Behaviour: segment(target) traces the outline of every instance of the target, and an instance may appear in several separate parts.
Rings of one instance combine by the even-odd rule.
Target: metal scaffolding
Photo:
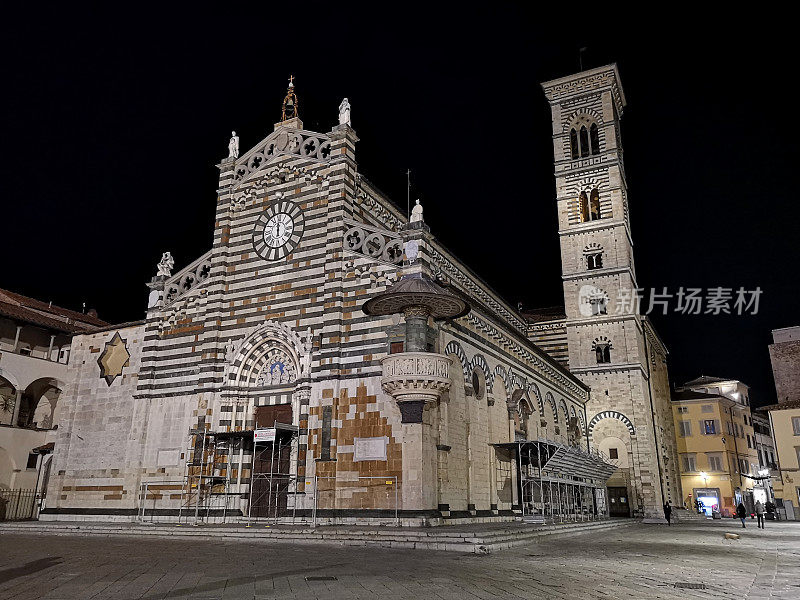
[[[180,523],[185,517],[188,521],[193,518],[193,524],[198,525],[203,520],[208,521],[212,519],[224,522],[235,513],[237,507],[231,507],[231,500],[239,494],[231,491],[231,472],[228,462],[232,440],[248,432],[213,432],[206,429],[195,429],[190,431],[190,443],[181,490],[178,518]]]
[[[276,421],[271,428],[245,432],[253,436],[253,457],[250,475],[250,491],[248,495],[248,523],[254,518],[266,518],[276,523],[282,518],[291,516],[291,522],[294,523],[296,514],[298,473],[299,469],[299,427],[281,423]]]
[[[523,519],[535,522],[557,522],[594,520],[608,515],[605,483],[617,468],[598,453],[590,453],[578,448],[547,440],[538,439],[496,444],[495,447],[514,451],[516,455],[517,479],[517,491]]]

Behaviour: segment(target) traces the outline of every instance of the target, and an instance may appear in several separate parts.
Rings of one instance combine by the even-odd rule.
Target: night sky
[[[285,3],[260,16],[246,3],[171,12],[166,5],[129,13],[37,8],[38,14],[6,15],[3,31],[2,155],[6,185],[2,202],[3,241],[0,287],[79,310],[84,302],[110,323],[143,318],[149,280],[163,251],[172,251],[178,270],[211,247],[219,160],[226,156],[231,129],[240,133],[242,154],[273,130],[290,73],[294,75],[305,128],[326,132],[336,124],[340,98],[350,98],[360,172],[404,207],[406,198],[406,169],[412,169],[412,198],[421,197],[432,233],[511,303],[537,308],[562,303],[550,112],[538,82],[577,72],[580,47],[585,69],[617,61],[628,102],[622,128],[638,281],[643,288],[762,288],[758,315],[683,315],[674,313],[652,317],[670,352],[671,377],[677,384],[702,374],[740,379],[750,385],[753,405],[776,401],[767,348],[774,328],[797,325],[798,195],[789,167],[796,154],[799,125],[785,79],[794,73],[792,35],[773,24],[685,23],[683,19],[651,15],[649,26],[632,29],[613,25],[614,9],[590,32],[591,15],[552,18],[511,6],[486,13],[425,10],[406,5],[395,13],[363,12],[343,6],[324,11],[309,3]]]

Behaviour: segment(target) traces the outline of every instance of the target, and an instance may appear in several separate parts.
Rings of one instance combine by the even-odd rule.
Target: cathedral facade
[[[173,273],[173,259],[166,252],[152,281],[146,319],[75,337],[44,518],[235,517],[342,519],[374,518],[433,524],[462,519],[505,519],[528,515],[546,520],[597,518],[609,513],[605,482],[617,470],[640,514],[652,515],[667,484],[654,450],[667,434],[659,422],[666,385],[665,351],[649,324],[636,314],[608,320],[570,303],[584,279],[609,294],[633,277],[625,194],[616,126],[623,102],[615,67],[607,67],[600,79],[588,71],[544,86],[553,107],[567,316],[549,320],[546,331],[553,355],[534,344],[543,328],[511,307],[434,238],[418,204],[409,218],[360,173],[348,101],[341,102],[338,124],[324,134],[303,129],[292,82],[274,131],[240,156],[235,134],[221,163],[213,244],[207,252]],[[570,159],[570,128],[562,124],[574,114],[586,120],[589,159]],[[572,249],[595,244],[608,254],[603,269],[587,276]],[[589,211],[600,210],[597,222],[580,221],[584,188]],[[628,462],[604,458],[616,439]],[[611,361],[599,367],[591,361],[607,342]]]

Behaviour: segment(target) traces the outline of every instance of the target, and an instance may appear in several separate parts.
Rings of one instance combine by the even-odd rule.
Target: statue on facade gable
[[[420,222],[424,222],[423,217],[423,208],[421,204],[419,199],[417,199],[415,205],[412,210],[410,220],[411,223]]]
[[[237,136],[235,131],[232,131],[232,136],[229,141],[228,148],[229,150],[229,154],[228,158],[234,158],[234,159],[239,157],[239,137]]]
[[[339,107],[339,124],[351,126],[351,107],[348,98],[344,98],[341,103]]]
[[[174,266],[174,260],[170,252],[165,252],[157,266],[157,277],[162,277],[169,278],[172,274],[172,270]]]

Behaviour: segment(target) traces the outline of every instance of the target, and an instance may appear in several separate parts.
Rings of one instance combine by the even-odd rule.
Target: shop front
[[[693,488],[693,497],[695,504],[695,509],[699,512],[705,513],[707,516],[712,517],[714,512],[721,512],[721,497],[719,488]]]

